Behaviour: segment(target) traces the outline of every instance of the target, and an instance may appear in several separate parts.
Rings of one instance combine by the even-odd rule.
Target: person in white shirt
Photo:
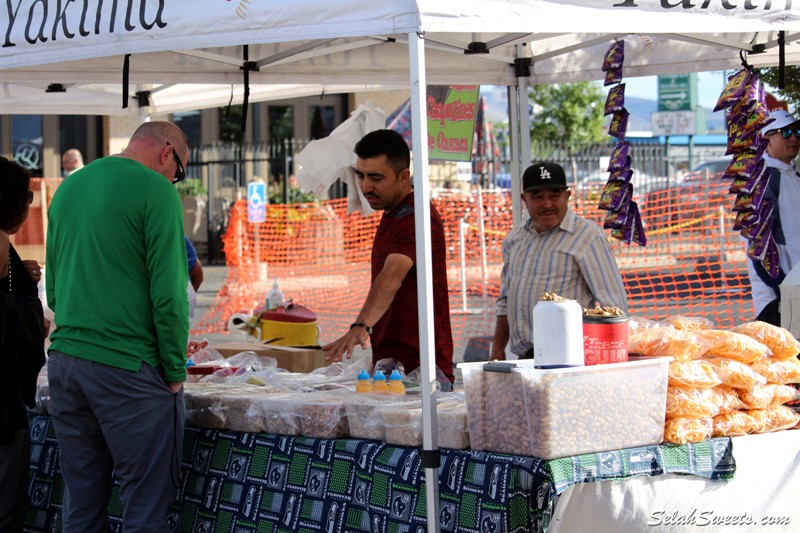
[[[793,163],[800,150],[800,120],[785,110],[775,110],[770,115],[774,120],[762,130],[761,135],[768,139],[768,145],[763,157],[769,172],[769,183],[767,187],[766,197],[775,200],[773,235],[779,248],[781,273],[777,278],[773,279],[766,273],[761,265],[752,261],[748,261],[748,271],[756,315],[756,319],[780,326],[780,295],[779,284],[783,279],[800,261],[800,210],[796,208],[800,203],[800,177]]]

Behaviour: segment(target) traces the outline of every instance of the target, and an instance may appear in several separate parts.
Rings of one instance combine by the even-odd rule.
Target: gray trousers
[[[89,533],[109,530],[107,511],[112,485],[112,469],[120,485],[124,533],[153,533],[167,530],[167,514],[175,499],[180,481],[180,470],[184,423],[183,391],[173,394],[166,385],[161,371],[143,363],[138,372],[128,371],[68,355],[57,351],[50,351],[48,361],[48,374],[51,399],[51,414],[60,450],[59,461],[65,484],[62,524],[64,533],[78,532]]]

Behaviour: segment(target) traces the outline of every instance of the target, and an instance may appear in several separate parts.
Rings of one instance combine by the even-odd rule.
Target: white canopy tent
[[[93,90],[112,95],[109,109],[146,115],[187,108],[166,102],[171,92],[191,100],[190,108],[227,104],[231,93],[249,88],[249,101],[269,98],[270,90],[282,92],[280,98],[338,90],[365,90],[383,85],[411,87],[415,198],[419,281],[424,440],[429,531],[438,531],[438,491],[436,463],[436,419],[433,399],[434,372],[428,172],[424,92],[426,84],[497,84],[510,86],[514,176],[531,156],[519,146],[529,146],[526,99],[527,85],[600,79],[603,56],[614,39],[625,39],[624,77],[740,68],[742,53],[752,67],[800,63],[800,9],[790,0],[444,0],[325,1],[321,0],[131,0],[127,2],[21,0],[1,6],[0,33],[4,38],[0,53],[0,113],[30,112],[63,113],[63,98]],[[68,92],[44,92],[52,84],[61,84]],[[519,198],[519,185],[515,182],[511,198]],[[89,103],[99,113],[101,99]],[[148,98],[135,97],[148,91]],[[129,68],[123,68],[129,53]]]

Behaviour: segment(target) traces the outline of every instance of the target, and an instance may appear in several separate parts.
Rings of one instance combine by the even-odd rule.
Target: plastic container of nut
[[[471,449],[531,456],[547,459],[661,443],[663,438],[669,363],[672,357],[631,358],[628,362],[556,369],[535,369],[533,360],[503,362],[459,363],[464,382]],[[525,419],[520,421],[520,413],[524,413]]]

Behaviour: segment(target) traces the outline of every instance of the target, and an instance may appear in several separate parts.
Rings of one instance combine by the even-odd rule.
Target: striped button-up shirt
[[[626,292],[611,247],[602,229],[595,223],[577,216],[569,209],[559,226],[547,232],[537,233],[531,220],[511,230],[503,241],[503,264],[500,293],[497,300],[496,315],[508,315],[511,351],[519,356],[524,354],[532,348],[533,308],[547,291],[569,299],[574,299],[583,307],[593,307],[597,302],[602,306],[615,306],[627,312]]]

